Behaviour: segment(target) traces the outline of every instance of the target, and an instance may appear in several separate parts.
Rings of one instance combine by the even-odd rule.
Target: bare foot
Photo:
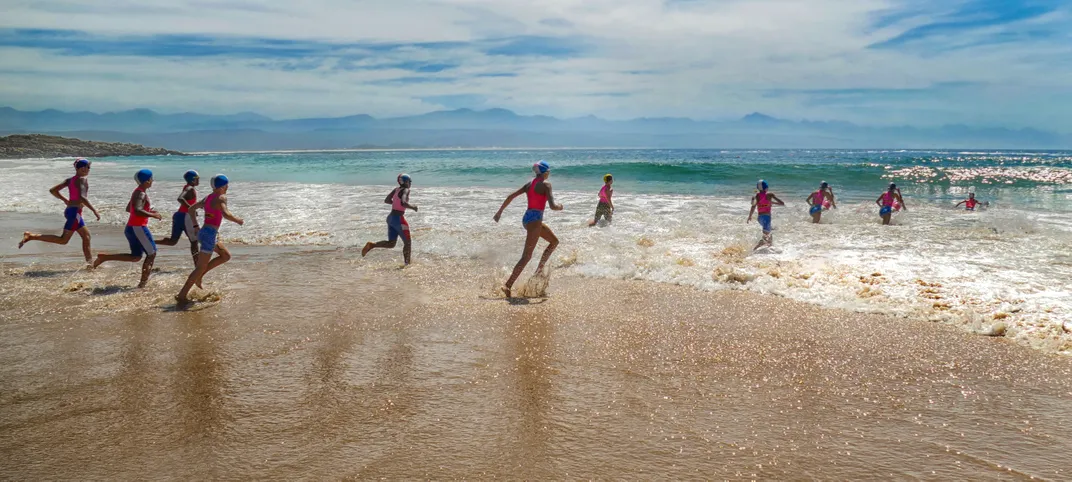
[[[196,280],[195,284],[199,289],[203,289],[202,285],[203,277],[203,276]]]
[[[24,232],[23,238],[18,245],[18,248],[21,249],[24,245],[26,243],[30,240],[31,234],[30,232]]]
[[[102,258],[102,255],[98,255],[94,262],[92,264],[90,269],[94,269],[104,262]]]
[[[178,307],[182,307],[190,304],[190,300],[187,298],[176,295],[175,298]]]
[[[142,282],[136,287],[140,289],[145,287],[147,283],[147,280],[146,282]]]
[[[374,243],[370,242],[367,242],[365,246],[363,248],[361,253],[363,258],[364,257],[365,257],[370,250],[374,248]]]
[[[511,288],[503,286],[501,290],[507,299],[512,297],[511,292]]]

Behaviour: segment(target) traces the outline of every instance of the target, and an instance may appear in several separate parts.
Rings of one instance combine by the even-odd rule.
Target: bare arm
[[[898,188],[897,194],[897,198],[899,201],[901,205],[901,209],[907,211],[907,207],[899,189]]]
[[[385,197],[384,203],[387,204],[392,204],[392,198],[394,194],[397,190],[399,188],[397,188],[393,190]]]
[[[815,197],[815,193],[811,193],[806,199],[806,203],[810,205],[812,205]]]
[[[99,214],[92,204],[88,198],[88,194],[89,190],[88,181],[84,178],[79,179],[80,194],[81,192],[80,198],[81,204],[89,208],[93,212],[95,216],[98,221],[101,220]]]
[[[139,190],[133,194],[129,205],[131,206],[133,212],[139,216],[146,217],[151,217],[157,219],[163,218],[156,212],[145,209],[145,204],[146,196],[144,192]]]
[[[66,185],[66,181],[56,185],[50,189],[50,193],[55,197],[61,200],[65,204],[69,204],[69,200],[63,196],[60,192]]]
[[[229,210],[227,206],[227,200],[225,195],[222,195],[217,198],[219,203],[220,209],[222,213],[224,218],[241,226],[244,224],[244,220],[233,215]]]
[[[756,198],[754,195],[751,200],[751,206],[747,222],[751,221],[756,210]]]
[[[880,195],[876,200],[876,204],[880,206],[880,207],[883,206],[882,203],[884,195]]]
[[[608,204],[612,212],[614,209],[614,205],[612,199],[613,193],[613,189],[608,189],[607,194],[607,198]]]
[[[772,193],[769,195],[771,199],[774,203],[781,206],[785,206],[785,203]]]
[[[517,197],[525,193],[529,186],[525,185],[507,197],[493,218],[495,222],[498,222],[500,218],[502,213],[509,204]]]
[[[966,201],[962,201],[958,203],[954,206],[956,207],[954,208],[959,207],[964,204],[965,204]]]
[[[189,199],[191,194],[190,189],[191,189],[188,185],[183,191],[178,198],[179,204],[188,208],[188,211],[192,204]]]
[[[547,198],[552,210],[563,210],[564,206],[560,204],[556,204],[553,197],[551,184],[546,182],[543,183],[546,189],[547,193]]]
[[[401,195],[401,203],[404,208],[411,209],[418,212],[418,206],[409,204],[409,197],[410,191],[407,187]]]
[[[830,201],[832,207],[836,209],[837,208],[834,194],[832,190],[832,189],[825,193],[826,198]]]

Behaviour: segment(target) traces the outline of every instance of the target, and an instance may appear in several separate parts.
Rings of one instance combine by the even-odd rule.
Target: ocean
[[[413,176],[412,201],[421,211],[406,214],[414,235],[414,259],[420,264],[445,257],[483,260],[503,269],[513,265],[521,251],[523,199],[515,201],[497,225],[491,218],[506,195],[531,179],[530,165],[541,159],[551,163],[555,198],[566,207],[545,217],[561,241],[554,267],[592,279],[642,280],[688,286],[704,291],[741,290],[777,295],[822,306],[948,323],[976,332],[998,321],[1006,324],[1008,337],[1043,351],[1069,353],[1069,337],[1062,325],[1072,318],[1072,152],[1044,151],[762,150],[561,150],[411,150],[195,154],[189,157],[109,158],[94,160],[90,196],[104,218],[98,223],[86,218],[92,231],[119,230],[127,217],[123,211],[137,169],[152,168],[156,181],[149,193],[154,207],[166,216],[149,226],[158,237],[167,234],[185,170],[199,170],[205,194],[208,177],[220,172],[231,178],[230,207],[247,225],[224,225],[222,240],[243,245],[329,246],[352,249],[386,237],[384,197],[401,171]],[[62,208],[47,190],[74,172],[68,159],[0,160],[0,212],[32,213],[62,226]],[[788,206],[774,209],[774,249],[751,253],[760,235],[758,224],[745,222],[756,180],[763,179]],[[588,228],[604,173],[615,175],[615,221],[607,227]],[[900,186],[909,210],[894,215],[893,226],[880,226],[875,200],[891,181]],[[822,181],[829,182],[837,197],[838,209],[826,212],[820,225],[811,224],[805,199]],[[953,207],[971,192],[990,206],[974,213]],[[400,258],[401,253],[376,250],[371,256]],[[72,263],[81,259],[77,249],[71,249]]]

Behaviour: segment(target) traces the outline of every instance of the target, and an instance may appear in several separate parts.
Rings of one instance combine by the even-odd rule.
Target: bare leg
[[[819,224],[821,217],[821,211],[815,212],[817,213],[812,214],[813,223]]]
[[[510,298],[512,287],[531,258],[534,250],[541,236],[541,232],[543,228],[543,222],[531,222],[525,226],[527,232],[526,241],[522,256],[516,265],[510,277],[504,285],[503,291],[506,296]]]
[[[195,264],[195,268],[180,291],[176,298],[178,304],[183,305],[189,303],[188,294],[195,282],[199,281],[206,270],[212,256],[212,253],[206,253],[202,252],[197,254],[197,259]]]
[[[24,232],[23,240],[19,244],[19,249],[26,243],[30,241],[39,241],[54,244],[66,245],[74,234],[74,231],[64,230],[61,236],[40,234],[35,234],[28,232]]]
[[[142,257],[131,254],[107,254],[101,253],[97,255],[96,259],[93,263],[92,267],[95,268],[106,262],[113,261],[132,262],[136,262],[140,261]]]
[[[87,264],[92,262],[93,258],[91,252],[91,235],[87,227],[82,227],[77,231],[80,236],[82,240],[82,247],[84,256]]]
[[[550,228],[545,224],[543,224],[540,236],[549,243],[542,256],[536,271],[537,273],[541,273],[543,270],[545,265],[558,245],[558,239]]]
[[[391,240],[389,241],[382,241],[374,243],[370,242],[366,243],[366,244],[362,250],[362,257],[366,256],[368,252],[375,248],[381,248],[392,249],[397,245],[397,240]]]
[[[411,261],[411,240],[407,237],[402,239],[404,244],[403,246],[404,264],[409,265]]]
[[[190,240],[190,249],[193,261],[195,265],[197,264],[199,249],[199,245],[198,241],[194,240]]]
[[[886,215],[882,215],[882,224],[885,225],[889,225],[891,221],[892,214],[884,214]]]
[[[209,262],[201,274],[199,278],[196,279],[196,284],[198,288],[202,288],[202,282],[203,276],[213,269],[229,261],[231,257],[230,253],[222,243],[217,243],[213,251],[217,253],[217,256]]]
[[[145,261],[143,262],[141,278],[140,282],[138,286],[140,289],[146,286],[149,277],[155,260],[155,254],[145,256]]]

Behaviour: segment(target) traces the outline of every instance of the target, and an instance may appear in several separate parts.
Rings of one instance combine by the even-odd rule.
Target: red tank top
[[[184,213],[188,213],[189,208],[187,204],[181,203],[179,208],[177,212]],[[193,199],[188,201],[190,205],[197,203],[196,189],[190,189],[190,191],[193,195]]]
[[[547,196],[536,192],[535,185],[543,179],[537,177],[531,182],[527,195],[528,209],[545,210],[547,201]]]
[[[757,210],[758,214],[771,214],[771,203],[769,199],[768,195],[766,191],[761,191],[756,195],[757,203]]]
[[[223,218],[222,210],[215,208],[214,203],[218,196],[214,193],[207,195],[204,201],[205,220],[205,225],[217,228],[221,225]]]
[[[127,226],[147,226],[150,218],[138,215],[132,203],[129,211],[130,215],[128,219]],[[141,187],[137,187],[134,192],[140,191],[145,194],[144,205],[143,209],[148,212],[151,208],[149,197]]]
[[[965,205],[967,209],[975,209],[978,203],[977,199],[970,198],[966,200],[965,201]]]

